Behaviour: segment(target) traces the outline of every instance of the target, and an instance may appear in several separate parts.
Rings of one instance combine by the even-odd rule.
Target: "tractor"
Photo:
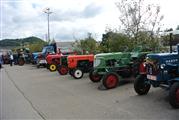
[[[76,79],[78,79],[82,78],[84,73],[87,73],[91,71],[93,67],[94,55],[90,54],[92,55],[69,55],[67,58],[68,66],[69,74]]]
[[[53,44],[47,45],[43,47],[42,52],[38,52],[32,53],[32,63],[36,64],[36,65],[38,69],[41,65],[42,66],[46,67],[47,62],[46,59],[45,59],[48,54],[55,54],[56,52],[56,44],[55,43]]]
[[[58,53],[56,54],[47,54],[46,59],[45,57],[47,64],[47,69],[48,69],[52,72],[56,71],[58,63],[59,65],[60,63],[60,59],[62,55],[63,54]]]
[[[59,51],[55,54],[48,54],[46,57],[47,65],[47,69],[48,69],[52,72],[56,71],[58,66],[64,65],[60,63],[62,62],[61,59],[63,55],[64,57],[62,58],[66,57],[71,54],[75,54],[75,53],[72,49],[65,47],[61,47],[57,49]]]
[[[9,64],[10,62],[10,52],[4,52],[2,55],[3,63],[5,64]]]
[[[99,89],[110,89],[114,88],[118,86],[120,81],[123,80],[132,79],[136,77],[139,73],[140,69],[141,71],[143,67],[143,61],[147,53],[148,52],[140,52],[141,50],[136,51],[136,50],[133,52],[125,52],[107,53],[103,53],[95,55],[94,66],[92,71],[90,71],[89,76],[90,80],[93,82],[100,82],[101,80],[101,86],[100,84]]]
[[[20,48],[22,49],[17,49],[15,54],[13,54],[14,60],[14,64],[18,64],[18,65],[22,66],[26,63],[29,64],[27,63],[31,63],[31,58],[32,56],[30,52],[29,48]]]
[[[145,72],[142,73],[138,75],[138,76],[134,82],[134,89],[138,95],[146,95],[149,91],[151,87],[151,85],[154,87],[161,87],[166,89],[169,90],[169,101],[170,105],[174,108],[179,108],[179,45],[177,45],[177,50],[178,52],[163,53],[149,54],[148,54],[146,58],[146,62],[144,63],[145,67]]]

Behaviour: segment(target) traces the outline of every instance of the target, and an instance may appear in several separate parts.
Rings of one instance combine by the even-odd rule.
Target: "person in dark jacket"
[[[0,70],[2,68],[3,60],[3,58],[1,54],[0,55]]]

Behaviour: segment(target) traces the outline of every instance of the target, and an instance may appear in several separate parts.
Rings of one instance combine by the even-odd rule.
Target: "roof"
[[[75,42],[70,41],[68,42],[56,42],[57,47],[66,47],[71,48],[72,46]]]
[[[169,35],[171,33],[174,35],[179,35],[179,30],[172,30],[174,31],[164,32],[163,35]]]

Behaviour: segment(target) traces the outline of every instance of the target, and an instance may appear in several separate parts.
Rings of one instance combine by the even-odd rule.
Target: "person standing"
[[[2,68],[3,60],[1,53],[0,56],[0,70]]]
[[[14,60],[13,54],[10,54],[10,66],[14,65],[13,64],[13,58]]]

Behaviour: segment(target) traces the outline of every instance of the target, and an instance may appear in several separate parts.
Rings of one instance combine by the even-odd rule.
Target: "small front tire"
[[[84,73],[83,72],[81,69],[75,69],[73,72],[73,77],[76,79],[81,79],[82,78]]]
[[[52,72],[56,71],[57,67],[55,64],[50,64],[49,66],[49,70]]]
[[[94,74],[94,70],[93,70],[89,73],[89,77],[92,82],[100,82],[100,81],[102,77],[102,75]]]

